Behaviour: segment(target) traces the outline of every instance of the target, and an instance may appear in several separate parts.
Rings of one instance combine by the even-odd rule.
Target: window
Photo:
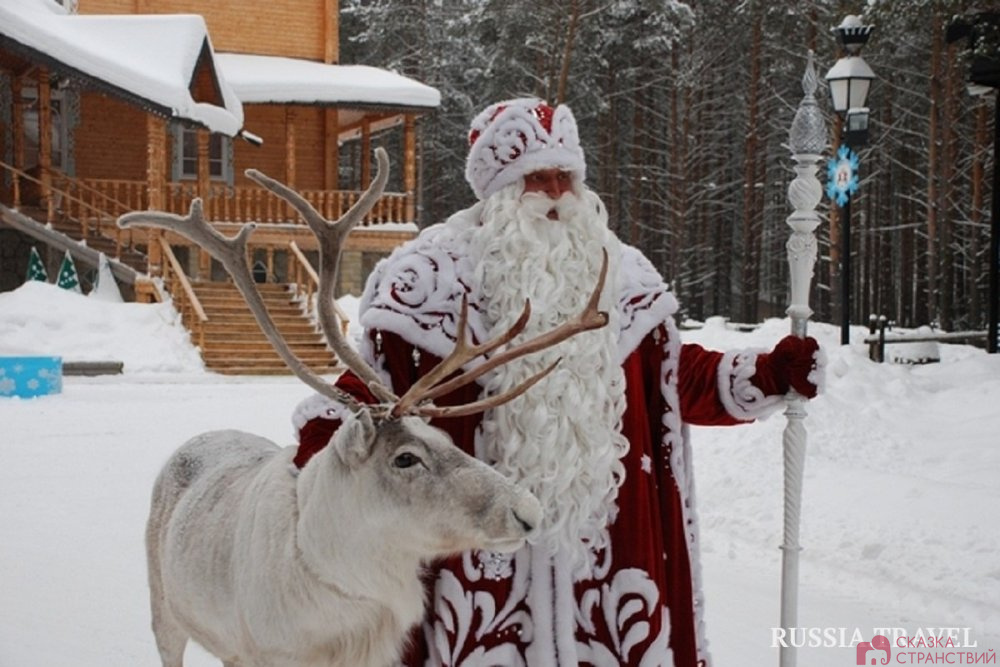
[[[59,90],[53,90],[51,94],[50,114],[51,122],[51,167],[60,170],[65,170],[68,163],[68,125],[64,108],[63,92]],[[24,167],[28,169],[39,165],[39,109],[37,88],[33,86],[23,88],[22,94],[27,106],[24,112],[23,124],[24,138]]]
[[[198,129],[183,127],[177,127],[174,132],[174,157],[173,180],[192,180],[198,178]],[[208,170],[210,179],[232,183],[232,144],[231,139],[221,134],[214,133],[209,135],[208,158]]]

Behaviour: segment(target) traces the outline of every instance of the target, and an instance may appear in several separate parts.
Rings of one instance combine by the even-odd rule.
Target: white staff
[[[814,231],[821,221],[815,209],[822,197],[822,187],[816,175],[817,166],[827,145],[826,125],[814,95],[818,82],[811,50],[802,83],[804,92],[790,129],[789,140],[796,176],[788,187],[788,197],[794,211],[786,220],[792,231],[786,246],[790,268],[791,292],[790,304],[786,311],[791,319],[791,334],[800,337],[806,337],[808,320],[813,312],[809,306],[809,293],[817,252],[817,243]],[[784,529],[783,533],[780,625],[788,632],[796,626],[798,601],[799,537],[801,498],[806,442],[805,417],[805,400],[793,391],[787,395],[787,424],[783,434],[784,466]],[[794,667],[796,663],[795,648],[789,645],[780,648],[780,667]]]

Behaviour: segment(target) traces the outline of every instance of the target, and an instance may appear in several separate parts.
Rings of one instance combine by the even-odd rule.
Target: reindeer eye
[[[421,460],[415,455],[409,452],[405,452],[396,456],[393,462],[393,465],[398,468],[408,468],[421,463]]]

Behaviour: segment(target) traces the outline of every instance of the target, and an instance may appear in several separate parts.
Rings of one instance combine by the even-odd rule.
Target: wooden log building
[[[250,244],[260,281],[289,284],[311,295],[315,243],[308,229],[291,208],[248,180],[243,171],[254,167],[296,189],[329,219],[341,216],[372,180],[372,149],[379,144],[389,149],[392,173],[386,193],[346,243],[339,292],[358,293],[374,261],[417,232],[417,119],[440,104],[438,91],[411,79],[372,67],[338,64],[338,5],[336,0],[222,0],[210,3],[189,0],[79,0],[71,11],[50,0],[5,0],[0,6],[0,213],[5,226],[53,247],[65,247],[67,236],[114,257],[118,280],[135,279],[134,297],[141,300],[161,299],[160,284],[195,317],[199,300],[192,285],[225,280],[209,256],[173,234],[116,229],[117,216],[131,210],[155,209],[184,214],[195,197],[203,198],[207,219],[227,234],[243,221],[259,223]]]

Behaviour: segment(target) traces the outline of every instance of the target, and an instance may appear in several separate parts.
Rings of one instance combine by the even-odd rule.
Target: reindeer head
[[[536,498],[488,466],[456,448],[445,432],[426,423],[422,417],[408,416],[375,422],[367,410],[349,417],[333,437],[325,455],[317,456],[302,473],[307,488],[299,502],[315,502],[328,507],[344,504],[337,500],[348,494],[358,513],[350,519],[355,533],[390,534],[396,542],[424,558],[447,555],[474,548],[506,552],[518,549],[537,532],[543,514]]]

